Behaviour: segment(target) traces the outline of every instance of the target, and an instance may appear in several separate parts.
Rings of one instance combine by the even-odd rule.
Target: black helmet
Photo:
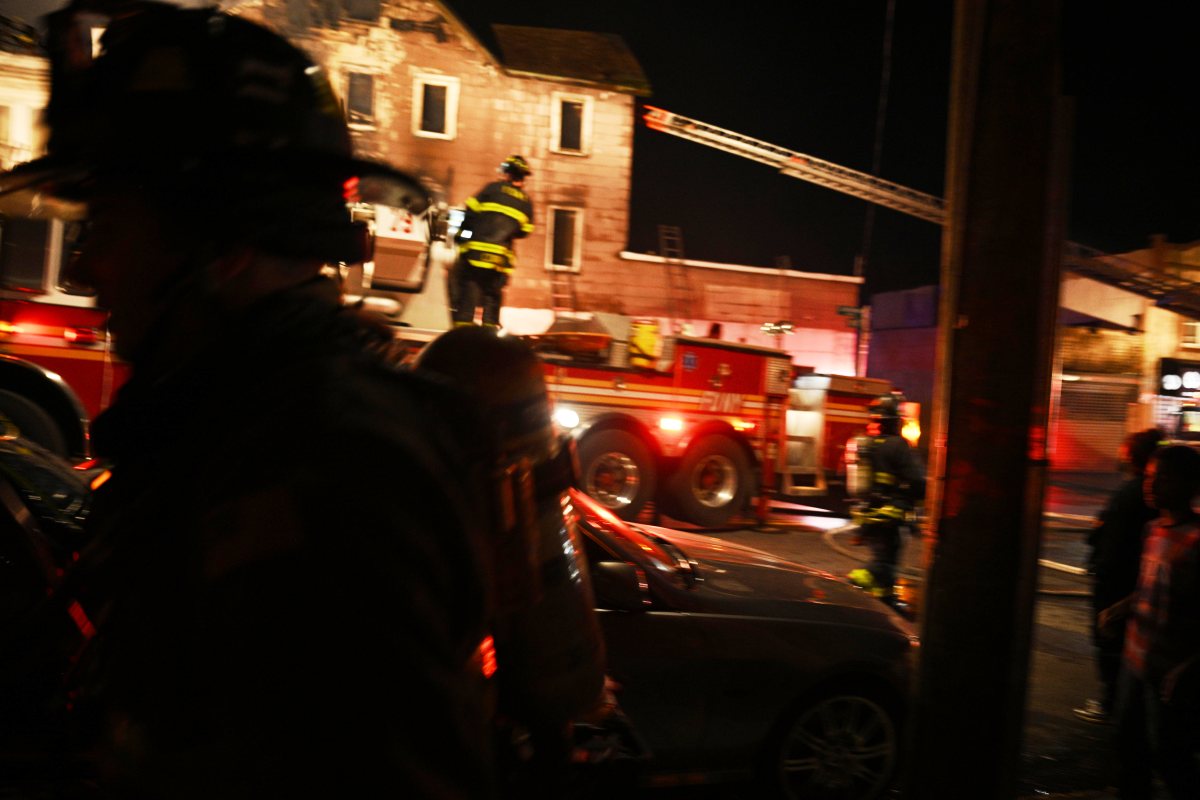
[[[889,421],[902,419],[901,408],[904,401],[903,396],[897,393],[891,393],[877,397],[869,406],[869,416],[874,421]]]
[[[183,9],[162,3],[131,0],[75,0],[66,8],[48,16],[52,91],[45,118],[49,128],[48,155],[0,176],[0,195],[27,189],[72,199],[86,199],[90,186],[109,177],[128,177],[167,190],[185,204],[189,197],[220,229],[242,226],[233,236],[273,237],[281,243],[300,235],[300,254],[318,254],[336,260],[351,260],[344,251],[361,239],[350,223],[344,199],[348,187],[361,199],[421,211],[430,204],[428,193],[416,179],[385,165],[354,158],[348,128],[325,72],[286,40],[256,23],[212,9]],[[106,24],[100,56],[92,57],[91,29]],[[319,240],[328,253],[311,253]],[[271,232],[276,222],[288,229]]]
[[[521,155],[510,155],[510,156],[501,163],[500,167],[500,171],[518,180],[522,179],[532,173],[528,163]]]

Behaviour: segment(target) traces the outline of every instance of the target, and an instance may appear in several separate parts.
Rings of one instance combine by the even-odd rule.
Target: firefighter
[[[868,564],[849,573],[848,579],[890,605],[899,606],[895,591],[896,570],[902,545],[902,531],[917,501],[924,497],[924,475],[915,450],[900,434],[902,419],[901,412],[903,397],[896,392],[878,397],[869,407],[870,420],[867,435],[859,440],[857,458],[869,468],[868,494],[852,515],[859,528],[859,539],[870,548],[871,559]]]
[[[388,327],[346,303],[323,264],[363,260],[366,238],[346,212],[344,186],[357,178],[360,193],[420,213],[430,200],[418,181],[391,168],[352,158],[348,128],[324,72],[300,51],[261,26],[210,8],[186,10],[159,3],[78,0],[50,17],[51,88],[48,156],[0,176],[0,194],[88,214],[89,234],[70,270],[72,281],[92,286],[109,314],[117,351],[132,364],[132,377],[92,429],[95,451],[113,466],[86,522],[90,540],[54,598],[75,623],[77,649],[63,702],[74,708],[68,745],[95,764],[87,785],[111,797],[200,797],[375,796],[482,798],[496,796],[487,672],[491,582],[483,557],[487,522],[480,518],[476,413],[454,388],[394,366]],[[93,56],[91,29],[106,25],[100,56]]]
[[[482,306],[482,324],[486,327],[498,328],[503,289],[515,266],[514,240],[527,236],[533,231],[533,204],[523,188],[526,177],[532,173],[528,163],[521,155],[511,155],[500,164],[499,169],[502,178],[487,185],[476,195],[467,199],[465,216],[456,238],[459,249],[459,259],[452,272],[450,291],[453,321],[456,327],[474,324],[476,308]]]

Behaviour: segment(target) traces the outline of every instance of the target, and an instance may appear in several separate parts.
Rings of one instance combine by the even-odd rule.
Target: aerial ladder
[[[944,199],[881,178],[655,107],[646,105],[643,119],[649,128],[759,162],[777,169],[780,173],[837,191],[940,225],[945,223],[946,213]],[[1200,284],[1123,256],[1113,255],[1073,242],[1065,242],[1062,263],[1065,270],[1154,300],[1159,307],[1195,319],[1200,319]]]

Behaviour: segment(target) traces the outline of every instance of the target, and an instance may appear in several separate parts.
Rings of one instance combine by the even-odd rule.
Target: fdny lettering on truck
[[[700,410],[722,413],[738,413],[742,411],[744,399],[742,394],[737,393],[713,391],[709,390],[702,393],[699,404]]]

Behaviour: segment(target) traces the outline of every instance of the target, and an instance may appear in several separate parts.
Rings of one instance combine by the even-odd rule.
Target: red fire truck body
[[[106,326],[106,313],[96,308],[91,298],[64,290],[60,277],[65,248],[63,222],[5,218],[0,221],[0,410],[24,435],[64,455],[87,455],[87,422],[110,403],[117,387],[128,377],[128,366],[114,356]]]
[[[724,525],[735,517],[751,511],[764,518],[767,498],[823,498],[827,507],[842,495],[845,444],[865,431],[870,401],[892,389],[886,381],[815,374],[793,365],[787,353],[768,348],[688,336],[665,337],[660,355],[632,366],[627,343],[614,338],[604,349],[576,347],[584,337],[574,333],[529,337],[541,353],[557,423],[576,436],[584,490],[625,518],[636,518],[651,501],[671,517],[707,527]]]

